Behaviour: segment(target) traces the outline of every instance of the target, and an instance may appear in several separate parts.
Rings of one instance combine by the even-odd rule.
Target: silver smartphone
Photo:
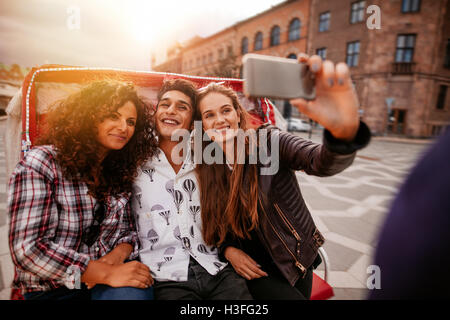
[[[243,64],[244,94],[249,97],[264,97],[276,99],[286,99],[303,98],[307,100],[311,100],[315,99],[315,77],[306,64],[300,63],[295,59],[282,58],[278,57],[255,54],[245,54],[242,60]]]

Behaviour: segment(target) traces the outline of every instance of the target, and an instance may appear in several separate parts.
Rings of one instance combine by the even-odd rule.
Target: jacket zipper
[[[267,218],[272,229],[276,234],[277,236],[288,252],[293,258],[295,262],[295,266],[301,270],[303,279],[306,275],[306,268],[298,261],[296,257],[289,248],[281,237],[280,235],[272,223],[265,210],[263,204],[262,204],[260,199],[259,199],[261,206],[262,209]],[[297,242],[297,251],[299,254],[299,242]],[[284,217],[283,220],[284,222]]]
[[[279,205],[275,203],[274,205],[279,214],[282,218],[285,223],[298,242],[302,241],[301,240],[301,238],[295,229],[287,218],[284,214]]]

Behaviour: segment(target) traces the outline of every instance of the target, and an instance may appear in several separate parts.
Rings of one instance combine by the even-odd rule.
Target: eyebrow
[[[176,101],[176,102],[187,105],[188,106],[191,108],[192,108],[191,104],[181,99],[177,100]],[[169,98],[165,98],[161,99],[158,103],[158,106],[161,102],[166,101],[171,101],[171,99]]]
[[[232,105],[227,103],[227,104],[222,105],[220,108],[221,109],[228,106],[230,107],[234,107]],[[208,112],[212,112],[210,111],[212,110],[208,109],[201,114],[204,114]]]
[[[124,116],[117,110],[113,112],[116,113],[120,115],[120,116]],[[129,119],[134,119],[134,120],[138,118],[136,117],[131,116],[131,117],[126,118]]]

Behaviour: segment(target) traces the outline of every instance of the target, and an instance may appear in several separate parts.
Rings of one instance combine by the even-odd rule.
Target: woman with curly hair
[[[16,272],[12,287],[21,289],[26,299],[90,299],[153,299],[152,279],[148,267],[137,261],[129,261],[137,256],[138,240],[129,200],[138,167],[156,151],[156,144],[150,110],[138,96],[134,85],[117,81],[95,81],[48,110],[44,131],[36,147],[29,151],[17,165],[10,179],[9,187],[8,208],[10,218],[9,245]]]

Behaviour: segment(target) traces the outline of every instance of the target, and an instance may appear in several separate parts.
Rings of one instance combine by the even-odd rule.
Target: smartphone
[[[311,100],[315,99],[315,79],[314,75],[306,64],[300,63],[295,59],[291,59],[257,54],[245,54],[242,60],[243,64],[244,94],[249,97],[264,97],[276,99],[287,99],[302,98],[307,100]]]

